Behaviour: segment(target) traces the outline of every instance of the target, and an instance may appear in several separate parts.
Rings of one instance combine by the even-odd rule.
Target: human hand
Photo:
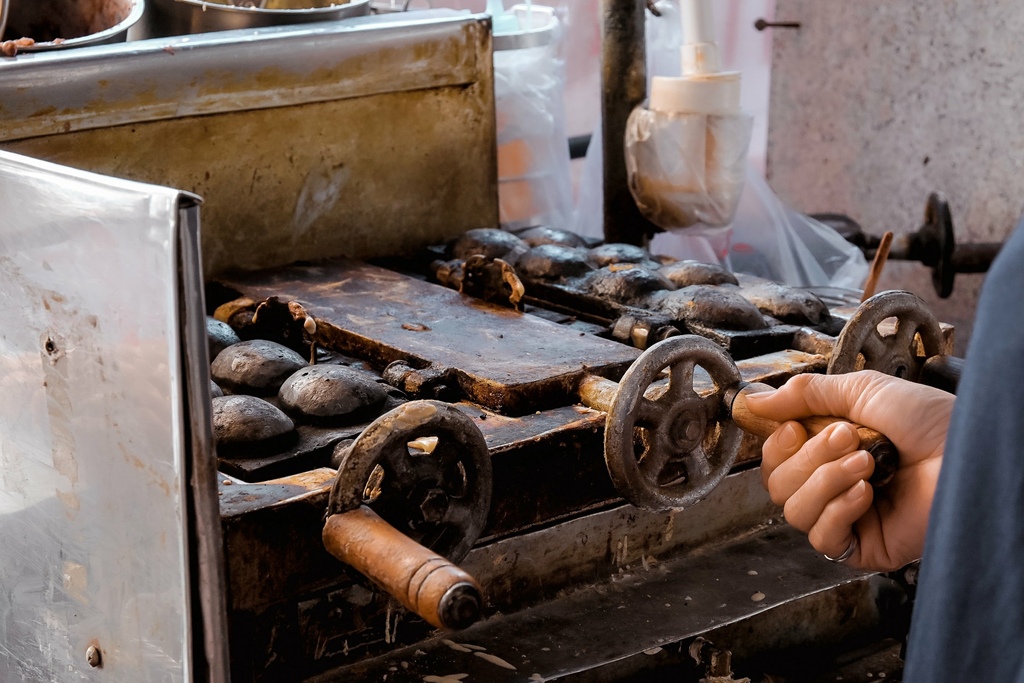
[[[808,534],[811,545],[821,553],[834,557],[842,555],[857,537],[860,543],[846,562],[852,567],[881,571],[893,570],[921,557],[928,517],[940,469],[947,432],[955,397],[947,392],[870,371],[833,376],[800,374],[777,391],[747,395],[746,404],[752,414],[784,423],[763,446],[762,476],[773,502],[784,507],[785,518],[794,527]],[[876,491],[867,483],[875,465],[867,452],[860,450],[856,430],[848,423],[836,423],[811,439],[797,420],[813,416],[836,416],[876,430],[887,436],[899,451],[899,466],[890,484]]]

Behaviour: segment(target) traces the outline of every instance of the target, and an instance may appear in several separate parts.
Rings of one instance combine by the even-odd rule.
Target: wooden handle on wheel
[[[325,548],[335,557],[356,569],[435,627],[447,629],[460,629],[468,627],[479,619],[482,603],[480,587],[470,575],[446,559],[417,543],[397,530],[365,505],[353,510],[332,515],[327,520],[322,536]]]
[[[860,448],[868,452],[875,461],[875,469],[869,481],[875,487],[885,486],[892,478],[898,466],[898,451],[889,439],[877,431],[854,424],[860,439]],[[731,413],[733,421],[744,430],[762,438],[767,438],[779,428],[782,424],[756,415],[748,410],[745,399],[748,394],[775,390],[766,384],[753,383],[744,385],[736,392],[731,402]],[[847,421],[840,418],[818,416],[799,421],[810,437],[819,434],[829,425]]]

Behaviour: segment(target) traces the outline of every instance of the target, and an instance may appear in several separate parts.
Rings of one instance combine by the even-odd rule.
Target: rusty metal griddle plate
[[[248,274],[221,282],[258,301],[273,296],[300,302],[318,322],[318,338],[332,349],[364,358],[382,367],[396,360],[405,360],[415,366],[434,365],[453,369],[461,390],[467,398],[491,409],[518,414],[578,401],[575,390],[583,374],[592,373],[615,379],[634,361],[640,351],[544,320],[467,297],[446,288],[363,263],[342,259],[315,265],[291,267]]]

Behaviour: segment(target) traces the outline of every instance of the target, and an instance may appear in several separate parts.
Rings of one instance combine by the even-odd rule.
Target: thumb
[[[859,421],[859,399],[866,388],[864,378],[858,374],[834,375],[801,374],[792,378],[777,391],[752,394],[746,397],[747,407],[753,414],[779,422],[802,419],[813,416],[832,416]]]

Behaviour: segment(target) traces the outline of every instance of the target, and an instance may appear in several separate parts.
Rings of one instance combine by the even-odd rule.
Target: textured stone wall
[[[778,0],[775,19],[801,21],[801,30],[775,30],[768,154],[769,182],[784,199],[805,212],[836,211],[850,215],[872,233],[913,231],[920,224],[927,195],[934,190],[944,192],[950,201],[959,241],[1003,241],[1016,225],[1024,204],[1024,4],[1014,0],[971,0],[863,2],[826,2],[807,0]],[[958,354],[965,350],[983,275],[958,275],[953,296],[943,302],[934,295],[928,270],[918,265],[890,262],[881,286],[908,289],[925,297],[941,318],[958,326]]]

